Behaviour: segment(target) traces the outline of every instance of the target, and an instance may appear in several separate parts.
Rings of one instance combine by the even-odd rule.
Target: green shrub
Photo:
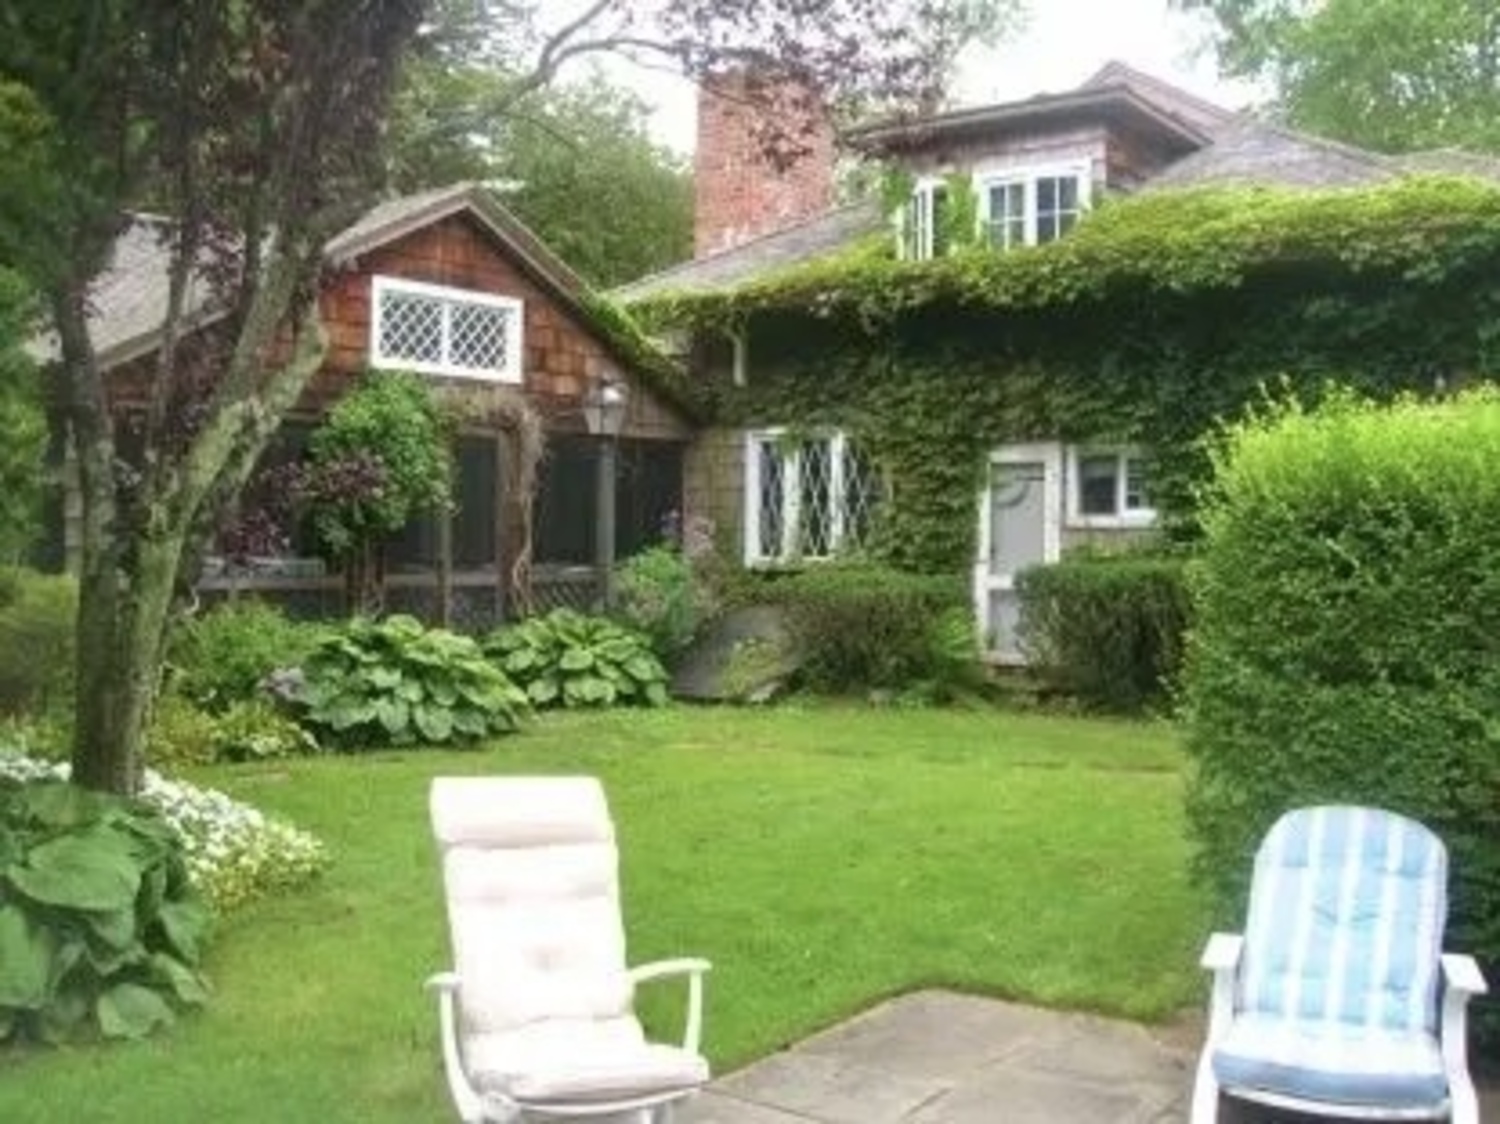
[[[682,551],[660,546],[636,554],[621,565],[617,576],[615,613],[624,624],[646,635],[658,656],[668,661],[685,650],[695,638],[703,625],[717,611],[716,599],[692,560]]]
[[[476,640],[441,629],[427,629],[413,617],[396,615],[379,622],[359,618],[324,640],[304,663],[305,679],[300,698],[300,720],[327,744],[348,748],[464,742],[515,731],[527,707],[526,694],[486,659]]]
[[[218,791],[167,778],[149,767],[143,773],[140,801],[161,815],[181,842],[189,879],[205,901],[220,914],[268,894],[298,888],[319,875],[329,862],[325,849],[315,837]],[[71,775],[68,763],[51,762],[0,751],[0,783],[64,782]]]
[[[182,697],[164,692],[156,701],[145,737],[145,758],[152,767],[174,773],[184,768],[209,764],[216,760],[215,738],[216,724],[214,716]]]
[[[259,698],[261,684],[274,669],[301,664],[330,629],[324,625],[292,620],[274,606],[258,600],[249,599],[226,603],[185,622],[173,636],[170,661],[174,668],[173,689],[203,709],[217,714],[237,703]]]
[[[1087,707],[1136,713],[1163,701],[1180,668],[1189,610],[1183,559],[1126,553],[1117,556],[1095,555],[1027,569],[1018,575],[1017,586],[1022,612],[1022,639],[1031,667],[1058,689],[1076,697]]]
[[[634,704],[657,706],[667,702],[667,674],[644,635],[602,618],[590,617],[564,608],[496,631],[483,643],[487,656],[524,690],[535,707],[603,707]]]
[[[210,742],[214,761],[233,763],[318,754],[321,748],[313,734],[266,700],[238,702],[213,720]]]
[[[0,714],[62,717],[70,714],[73,697],[77,583],[67,576],[47,575],[23,569],[0,570]]]
[[[101,795],[60,783],[24,784],[0,775],[0,947],[0,1040],[15,1037],[61,1040],[88,1026],[108,1037],[137,1038],[173,1021],[175,1005],[201,1003],[207,995],[198,969],[209,916],[191,888],[180,840],[161,816],[139,802]]]
[[[938,698],[972,681],[977,672],[977,651],[965,589],[957,579],[913,574],[869,564],[817,565],[766,583],[757,599],[781,607],[791,644],[800,663],[799,680],[809,690],[838,694],[888,690]]]
[[[1444,838],[1452,857],[1450,944],[1495,963],[1500,954],[1500,484],[1500,395],[1477,392],[1435,405],[1404,401],[1384,410],[1341,397],[1313,415],[1291,407],[1234,428],[1215,455],[1216,478],[1203,507],[1205,537],[1201,557],[1189,570],[1195,617],[1185,664],[1186,747],[1196,765],[1187,795],[1188,828],[1197,847],[1197,868],[1226,914],[1242,909],[1253,848],[1276,817],[1290,807],[1335,801],[1375,805],[1413,816]]]

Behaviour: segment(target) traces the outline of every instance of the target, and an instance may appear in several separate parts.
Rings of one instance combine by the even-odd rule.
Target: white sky
[[[1233,109],[1257,100],[1254,87],[1219,79],[1211,54],[1203,50],[1203,25],[1198,19],[1169,9],[1168,0],[1030,0],[1031,14],[1026,28],[996,50],[976,54],[961,66],[956,100],[963,105],[1005,101],[1074,87],[1111,59],[1118,59]],[[660,141],[685,154],[693,149],[695,124],[693,89],[682,79],[622,63],[608,67],[615,79],[636,89],[654,108],[653,126]]]

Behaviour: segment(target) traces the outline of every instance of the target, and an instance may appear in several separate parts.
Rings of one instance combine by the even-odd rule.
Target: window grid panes
[[[1035,181],[1036,201],[1036,244],[1042,244],[1053,241],[1063,236],[1075,226],[1081,212],[1079,182],[1077,176],[1041,176]]]
[[[1113,516],[1119,513],[1118,498],[1120,458],[1115,455],[1095,455],[1078,457],[1078,512],[1085,516]]]
[[[1151,506],[1147,492],[1147,467],[1143,457],[1127,456],[1125,460],[1123,509],[1127,511],[1136,511],[1149,510]]]
[[[923,260],[947,254],[949,248],[946,221],[948,206],[948,194],[946,184],[929,182],[916,188],[906,208],[903,225],[902,255],[909,260]]]
[[[421,372],[520,381],[521,302],[515,299],[386,278],[376,278],[373,293],[374,302],[372,360],[376,366],[403,366]]]
[[[988,242],[994,247],[1006,249],[1025,244],[1026,238],[1026,184],[1018,181],[991,185],[989,192]]]
[[[753,504],[748,552],[750,562],[787,562],[822,559],[855,548],[865,541],[882,491],[879,478],[872,464],[854,449],[841,433],[793,439],[780,434],[756,434],[751,437]]]

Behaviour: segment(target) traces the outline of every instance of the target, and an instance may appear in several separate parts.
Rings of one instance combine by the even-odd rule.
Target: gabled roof
[[[1186,153],[1209,142],[1217,128],[1233,119],[1234,113],[1119,62],[1110,62],[1079,87],[1058,93],[1046,93],[1020,100],[954,110],[914,119],[888,120],[849,130],[845,138],[856,147],[881,152],[923,147],[935,141],[991,138],[1084,118],[1105,118],[1157,134]]]
[[[726,290],[779,269],[824,258],[885,227],[878,205],[872,201],[864,201],[826,212],[732,248],[699,258],[651,275],[611,291],[611,298],[627,303],[668,292]]]
[[[1389,180],[1408,171],[1399,161],[1374,152],[1303,133],[1245,115],[1219,129],[1211,145],[1181,159],[1150,179],[1143,190],[1211,184],[1269,184],[1299,187],[1329,187],[1365,185]]]
[[[1084,89],[1123,86],[1200,131],[1211,135],[1237,117],[1236,112],[1197,96],[1180,87],[1137,69],[1120,60],[1111,60],[1078,87]]]
[[[381,203],[327,243],[324,260],[333,268],[348,268],[362,256],[453,215],[466,214],[484,226],[540,284],[590,324],[596,320],[588,304],[589,287],[487,189],[477,183],[462,183]],[[101,369],[109,369],[150,353],[158,346],[168,308],[172,221],[158,216],[137,214],[116,240],[109,265],[91,286],[89,330]],[[222,318],[226,312],[212,303],[209,287],[202,279],[193,278],[185,301],[187,328],[202,328]],[[32,340],[28,350],[42,361],[56,358],[56,341],[49,335]]]

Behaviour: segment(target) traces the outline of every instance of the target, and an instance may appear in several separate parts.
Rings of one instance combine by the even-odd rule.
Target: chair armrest
[[[633,985],[657,979],[689,974],[701,974],[711,970],[712,964],[704,958],[677,958],[647,963],[628,970],[627,974]]]
[[[1215,932],[1210,937],[1201,957],[1200,966],[1206,970],[1217,972],[1236,969],[1243,951],[1244,939],[1242,935],[1220,932]]]
[[[1488,988],[1475,960],[1472,956],[1464,954],[1444,953],[1440,958],[1446,986],[1449,990],[1463,993],[1467,995],[1482,995],[1487,993]]]
[[[627,976],[632,985],[668,977],[686,975],[688,979],[687,1009],[682,1048],[697,1055],[700,1049],[703,1013],[703,975],[712,968],[710,962],[699,958],[679,958],[648,963],[629,970]]]
[[[461,982],[458,973],[444,972],[429,977],[425,984],[426,989],[436,992],[439,1009],[440,1038],[443,1053],[444,1069],[455,1106],[464,1124],[483,1124],[485,1113],[483,1100],[467,1078],[458,1041],[457,1018],[457,998]]]
[[[1213,976],[1205,1057],[1228,1030],[1233,1020],[1236,982],[1244,945],[1244,938],[1238,934],[1216,932],[1210,936],[1200,960],[1201,967],[1213,972]]]

